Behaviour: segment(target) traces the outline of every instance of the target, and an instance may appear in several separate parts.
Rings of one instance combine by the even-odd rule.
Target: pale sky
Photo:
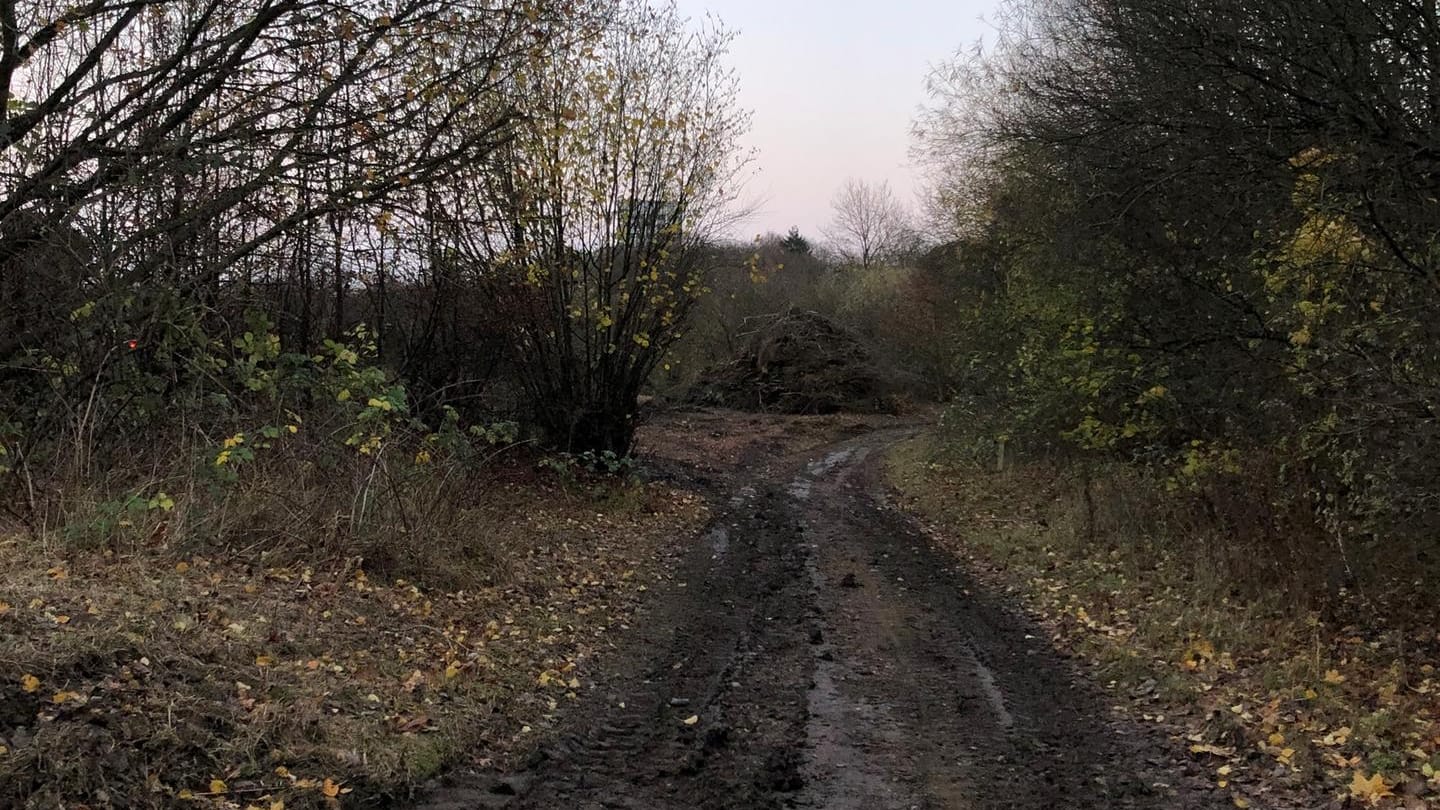
[[[730,53],[741,83],[741,105],[753,112],[753,125],[746,144],[758,152],[745,198],[760,203],[755,217],[739,226],[734,236],[746,238],[768,231],[784,232],[794,225],[810,238],[820,238],[822,227],[831,221],[831,199],[848,176],[874,182],[887,180],[898,196],[910,203],[919,184],[909,160],[910,126],[920,105],[925,102],[924,82],[931,66],[982,40],[992,41],[996,0],[676,0],[685,15],[699,19],[709,12],[740,33]]]

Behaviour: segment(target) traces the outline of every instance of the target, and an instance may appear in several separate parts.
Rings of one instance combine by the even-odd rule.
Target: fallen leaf
[[[40,680],[32,674],[26,674],[21,679],[22,689],[27,693],[35,693],[40,687]]]
[[[322,794],[329,798],[336,798],[340,793],[340,785],[329,778],[325,778],[322,785],[321,790]]]
[[[428,716],[422,714],[408,719],[402,718],[396,718],[397,722],[396,731],[400,733],[413,733],[421,731],[429,724],[429,720]]]
[[[1332,684],[1340,684],[1345,682],[1346,678],[1337,670],[1331,669],[1326,672],[1323,679],[1325,683]]]
[[[1381,774],[1377,773],[1367,779],[1361,771],[1356,770],[1348,790],[1351,796],[1365,801],[1372,806],[1377,805],[1382,799],[1393,795],[1389,785],[1385,782]]]
[[[685,725],[690,726],[696,725],[699,721],[698,715],[692,715],[683,721]]]
[[[217,795],[222,795],[228,793],[228,787],[224,781],[220,779],[211,779],[209,786],[209,793]]]

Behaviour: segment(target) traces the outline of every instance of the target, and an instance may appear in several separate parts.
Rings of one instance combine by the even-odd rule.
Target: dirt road
[[[887,505],[878,476],[879,452],[908,433],[892,427],[798,454],[758,445],[734,466],[699,482],[717,493],[717,516],[701,542],[682,556],[678,580],[656,593],[599,685],[580,702],[555,736],[518,772],[460,777],[421,805],[429,810],[472,808],[808,808],[884,810],[891,808],[1196,808],[1217,806],[1196,786],[1185,784],[1151,738],[1108,719],[1103,701],[1014,609],[967,577],[951,556],[935,551],[909,517]]]

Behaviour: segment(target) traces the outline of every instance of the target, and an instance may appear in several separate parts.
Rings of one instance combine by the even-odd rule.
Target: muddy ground
[[[701,539],[678,556],[676,580],[653,593],[597,683],[526,763],[511,772],[456,774],[418,806],[431,810],[505,807],[658,810],[669,808],[977,808],[1193,808],[1225,806],[1205,786],[1188,781],[1163,739],[1110,718],[1102,693],[1084,680],[1004,598],[987,592],[948,555],[932,548],[911,518],[887,504],[878,463],[886,447],[914,433],[915,424],[877,418],[800,422],[710,412],[669,416],[656,430],[654,470],[709,493],[717,516]]]

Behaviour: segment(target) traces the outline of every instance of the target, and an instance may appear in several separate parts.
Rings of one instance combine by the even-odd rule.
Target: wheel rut
[[[433,810],[469,808],[813,808],[885,810],[892,808],[1194,808],[1222,806],[1198,786],[1184,781],[1143,731],[1109,720],[1103,701],[1012,607],[968,578],[953,558],[932,548],[912,520],[886,504],[877,476],[880,451],[907,433],[896,429],[861,436],[814,453],[744,465],[713,494],[718,516],[678,562],[675,582],[655,592],[605,669],[607,674],[518,773],[458,776],[418,806]]]

